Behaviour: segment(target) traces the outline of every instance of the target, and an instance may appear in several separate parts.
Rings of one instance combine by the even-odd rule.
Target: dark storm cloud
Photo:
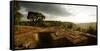
[[[38,3],[32,3],[20,2],[20,6],[24,8],[26,8],[27,13],[29,11],[42,12],[50,15],[57,16],[69,16],[70,14],[71,13],[67,12],[66,7],[65,9],[63,5],[51,4]]]

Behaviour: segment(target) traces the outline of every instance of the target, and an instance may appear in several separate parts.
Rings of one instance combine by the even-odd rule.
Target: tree
[[[43,23],[43,19],[45,19],[45,16],[41,13],[37,12],[33,12],[29,11],[28,14],[27,18],[31,20],[33,23],[33,25],[41,25]]]
[[[19,12],[17,12],[21,9],[20,8],[19,2],[13,2],[14,15],[15,19],[15,24],[19,24],[20,20],[20,19],[22,16],[23,15]]]
[[[76,30],[76,31],[80,31],[81,29],[79,26]]]
[[[94,34],[96,35],[97,34],[97,30],[95,30],[92,26],[88,26],[90,27],[88,28],[87,33]]]
[[[73,23],[69,23],[67,27],[67,28],[72,29],[73,25]]]

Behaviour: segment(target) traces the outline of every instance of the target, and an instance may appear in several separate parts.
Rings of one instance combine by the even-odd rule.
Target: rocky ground
[[[20,49],[29,48],[42,48],[43,45],[40,47],[40,40],[38,36],[39,36],[39,32],[53,32],[51,33],[52,39],[51,43],[50,43],[46,45],[51,45],[48,47],[65,47],[66,45],[66,47],[70,46],[74,46],[87,45],[96,45],[97,43],[97,39],[95,35],[90,34],[77,31],[69,30],[71,29],[65,30],[64,29],[57,27],[40,27],[26,26],[17,26],[19,25],[15,26],[16,29],[14,39],[15,39],[14,42],[15,49]]]

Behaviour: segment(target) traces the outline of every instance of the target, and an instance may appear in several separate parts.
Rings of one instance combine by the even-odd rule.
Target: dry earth
[[[15,49],[31,48],[38,48],[39,44],[38,46],[39,42],[38,32],[55,32],[51,34],[53,39],[52,43],[52,47],[64,46],[68,46],[83,45],[92,45],[96,44],[97,40],[95,35],[90,34],[77,31],[73,31],[68,29],[69,30],[65,30],[61,28],[57,27],[40,27],[26,26],[18,26],[20,25],[15,26],[16,28],[15,35],[14,40],[15,38],[14,43]]]

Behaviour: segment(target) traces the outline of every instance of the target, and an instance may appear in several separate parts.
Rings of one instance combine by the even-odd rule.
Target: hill
[[[86,29],[90,27],[88,26],[94,27],[92,28],[96,29],[96,22],[91,22],[93,23],[80,23],[76,25],[79,26],[81,28]]]
[[[97,35],[97,23],[95,22],[91,22],[93,23],[84,23],[76,24],[80,29],[80,31],[93,34],[96,35]]]

